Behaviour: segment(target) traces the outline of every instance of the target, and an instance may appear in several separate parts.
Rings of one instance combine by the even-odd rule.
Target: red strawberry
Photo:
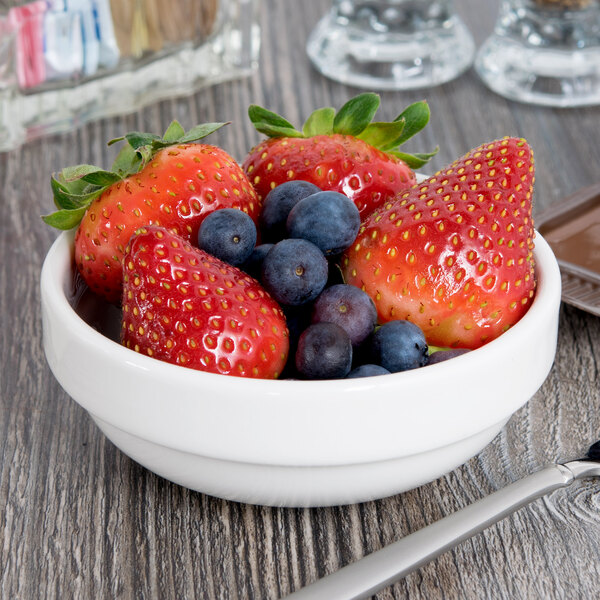
[[[257,378],[277,378],[286,362],[289,345],[285,318],[279,306],[257,282],[239,270],[192,246],[182,238],[160,227],[150,226],[142,229],[132,237],[124,256],[122,343],[129,348],[167,362],[214,373]]]
[[[219,208],[238,208],[248,213],[256,221],[261,207],[255,192],[238,164],[223,150],[214,146],[189,142],[204,137],[222,124],[199,126],[186,135],[178,124],[173,123],[165,134],[165,138],[137,133],[125,135],[127,143],[110,172],[86,165],[65,169],[53,182],[56,204],[63,209],[45,218],[46,222],[65,230],[80,224],[75,239],[75,261],[79,271],[90,288],[114,303],[121,297],[123,251],[130,237],[139,227],[152,223],[172,229],[189,240],[195,238],[200,224],[206,215]]]
[[[519,320],[529,307],[535,288],[534,266],[532,254],[534,233],[531,202],[534,179],[533,154],[525,139],[507,138],[482,145],[424,182],[413,187],[366,219],[353,246],[344,256],[343,269],[347,282],[363,288],[375,301],[381,321],[408,319],[423,328],[429,343],[437,346],[475,348],[495,338]]]
[[[398,147],[424,127],[429,119],[429,110],[426,102],[418,102],[410,106],[392,122],[371,122],[380,102],[379,96],[372,93],[364,93],[350,100],[336,113],[333,108],[321,108],[311,114],[300,132],[281,116],[254,105],[249,108],[249,116],[257,130],[272,138],[261,143],[250,152],[242,165],[262,200],[277,185],[292,179],[309,181],[324,190],[334,190],[345,194],[355,202],[363,217],[381,204],[396,197],[397,193],[416,183],[413,169],[422,166],[435,154],[407,154],[399,151]]]

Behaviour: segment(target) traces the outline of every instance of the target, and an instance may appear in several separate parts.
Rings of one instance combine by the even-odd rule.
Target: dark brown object
[[[537,217],[536,224],[538,230],[550,244],[560,265],[563,285],[562,298],[566,302],[596,315],[600,315],[600,183],[579,190],[558,204],[554,205]]]
[[[534,0],[535,4],[541,7],[546,8],[570,10],[586,8],[592,4],[596,0]]]

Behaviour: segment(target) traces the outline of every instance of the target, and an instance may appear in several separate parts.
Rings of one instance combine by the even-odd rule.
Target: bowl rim
[[[534,255],[536,263],[537,287],[532,304],[520,321],[502,335],[476,350],[448,361],[409,371],[378,377],[354,379],[308,381],[298,380],[272,380],[234,377],[183,368],[133,351],[106,337],[79,317],[69,301],[68,293],[72,271],[74,231],[62,232],[48,252],[42,268],[41,279],[42,300],[53,320],[66,326],[68,333],[118,362],[125,364],[133,372],[150,373],[153,381],[176,381],[185,389],[208,389],[228,397],[232,410],[247,411],[242,402],[231,400],[242,389],[253,397],[252,403],[262,415],[285,408],[298,416],[297,402],[305,402],[305,410],[327,409],[325,417],[330,418],[336,411],[351,405],[365,410],[374,402],[380,411],[387,405],[380,396],[396,391],[401,384],[417,390],[423,377],[442,382],[460,369],[485,367],[486,362],[508,353],[529,328],[541,321],[546,322],[550,313],[558,315],[560,300],[560,272],[552,250],[540,234],[536,232]],[[238,449],[211,449],[206,445],[151,427],[136,426],[128,415],[126,430],[133,434],[182,451],[203,452],[216,457],[261,462],[272,462],[265,445],[253,452],[242,452]],[[437,447],[462,439],[506,419],[533,395],[545,378],[552,362],[544,370],[542,381],[533,381],[524,392],[527,398],[507,398],[503,406],[492,406],[486,413],[473,415],[473,422],[460,428],[459,438],[441,436]],[[281,452],[275,464],[311,465],[342,463],[334,448],[324,457],[308,446],[301,454],[299,449]],[[369,460],[391,458],[389,449],[363,453],[350,453],[349,462],[365,462]],[[86,403],[76,398],[78,403],[100,418],[120,427],[102,407]],[[444,399],[425,398],[430,411],[440,407]],[[191,405],[182,398],[176,399],[178,413],[183,414]],[[417,445],[413,453],[428,449]],[[69,389],[57,378],[69,394]],[[319,401],[329,406],[319,407]],[[555,346],[551,349],[553,361]],[[132,410],[139,406],[133,403]]]

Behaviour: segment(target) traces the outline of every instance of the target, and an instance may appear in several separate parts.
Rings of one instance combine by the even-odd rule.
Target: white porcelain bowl
[[[448,361],[407,372],[359,379],[320,381],[279,381],[244,379],[200,372],[162,362],[126,349],[87,324],[72,307],[73,272],[72,236],[66,232],[57,239],[47,255],[41,276],[44,346],[50,368],[66,392],[88,411],[105,435],[127,455],[159,475],[192,489],[227,499],[276,506],[320,506],[345,504],[386,497],[431,481],[465,462],[493,439],[513,413],[539,389],[550,369],[555,356],[560,298],[560,278],[558,265],[547,243],[537,234],[535,255],[539,285],[533,304],[519,323],[485,347]]]

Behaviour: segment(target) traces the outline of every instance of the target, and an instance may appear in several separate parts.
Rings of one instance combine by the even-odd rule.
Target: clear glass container
[[[487,86],[500,95],[523,102],[558,107],[568,107],[600,104],[600,0],[503,0],[493,35],[487,39],[478,52],[475,63],[475,69]]]
[[[380,90],[399,90],[434,86],[454,79],[471,66],[475,50],[473,39],[466,26],[454,11],[451,0],[333,0],[331,10],[320,21],[309,37],[307,45],[307,53],[316,68],[327,77],[354,86]]]
[[[251,73],[257,66],[260,44],[260,33],[257,17],[259,0],[71,0],[53,0],[49,2],[21,2],[0,12],[0,151],[6,151],[38,136],[67,130],[94,119],[130,112],[162,99],[192,93],[205,86]]]

